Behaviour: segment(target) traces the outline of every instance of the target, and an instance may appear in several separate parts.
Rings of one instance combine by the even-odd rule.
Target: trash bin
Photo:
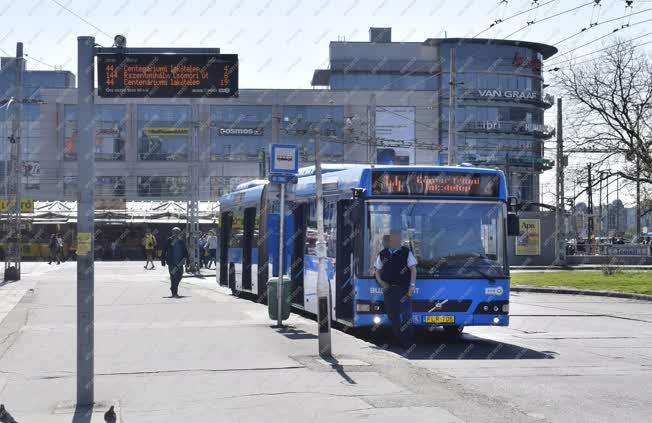
[[[279,282],[279,277],[273,277],[268,280],[267,287],[267,292],[268,312],[270,319],[277,320],[278,316],[277,312],[278,308],[278,293],[277,289]],[[283,277],[282,291],[283,297],[281,319],[285,320],[289,318],[290,312],[291,284],[291,279],[287,276]]]

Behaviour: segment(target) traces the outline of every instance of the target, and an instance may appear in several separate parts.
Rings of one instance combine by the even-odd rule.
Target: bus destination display
[[[98,58],[98,93],[100,97],[113,97],[135,98],[150,97],[154,98],[189,97],[225,98],[238,96],[238,56],[234,54],[99,54]]]
[[[474,173],[436,173],[413,171],[404,171],[400,172],[372,172],[372,195],[397,195],[452,196],[493,197],[499,197],[499,176],[494,174]]]

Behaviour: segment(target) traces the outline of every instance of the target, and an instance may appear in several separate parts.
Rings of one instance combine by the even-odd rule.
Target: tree
[[[607,49],[603,57],[581,65],[570,66],[559,74],[556,81],[568,106],[564,111],[566,116],[564,129],[567,148],[585,151],[600,151],[596,156],[592,155],[593,168],[597,171],[610,169],[610,174],[620,174],[623,178],[634,181],[638,178],[645,183],[652,183],[652,65],[648,56],[629,41],[618,41]],[[615,160],[619,165],[612,169],[611,165]]]

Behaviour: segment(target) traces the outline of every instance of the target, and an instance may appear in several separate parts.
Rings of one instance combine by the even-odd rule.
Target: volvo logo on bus
[[[485,294],[487,295],[494,296],[498,296],[502,295],[504,291],[502,287],[500,286],[496,287],[491,287],[485,288]]]

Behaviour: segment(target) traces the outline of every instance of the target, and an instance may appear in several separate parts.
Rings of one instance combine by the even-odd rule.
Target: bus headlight
[[[503,304],[502,307],[502,312],[507,313],[509,312],[509,304]]]
[[[493,323],[495,324],[499,324],[500,323],[500,319],[498,317],[494,317],[493,319]]]
[[[381,317],[379,316],[374,316],[373,319],[373,323],[377,325],[381,323]]]

